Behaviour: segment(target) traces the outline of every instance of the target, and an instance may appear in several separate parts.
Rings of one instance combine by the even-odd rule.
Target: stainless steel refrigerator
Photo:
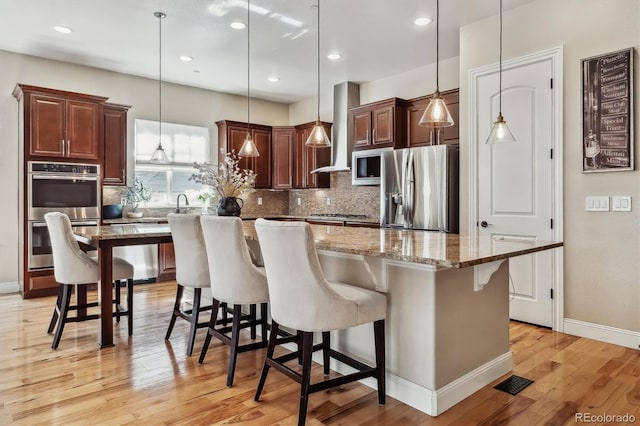
[[[381,183],[380,187],[381,205],[381,226],[412,229],[433,230],[455,233],[459,232],[459,148],[455,145],[438,145],[424,147],[401,149],[383,153],[381,159]]]

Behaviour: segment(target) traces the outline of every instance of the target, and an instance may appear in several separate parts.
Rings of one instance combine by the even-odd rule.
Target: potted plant
[[[142,218],[143,212],[137,210],[139,206],[140,202],[146,202],[150,200],[152,195],[151,189],[145,188],[142,182],[136,178],[133,185],[127,187],[124,195],[125,203],[129,207],[129,211],[127,212],[127,216],[133,218]]]

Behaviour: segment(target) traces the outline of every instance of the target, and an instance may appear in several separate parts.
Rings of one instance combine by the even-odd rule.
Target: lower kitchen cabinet
[[[157,281],[163,281],[172,280],[176,279],[176,273],[175,252],[173,243],[158,244],[158,272]]]

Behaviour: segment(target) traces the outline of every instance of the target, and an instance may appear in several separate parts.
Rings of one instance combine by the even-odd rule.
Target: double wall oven
[[[44,215],[49,212],[63,212],[69,216],[72,226],[86,226],[97,225],[100,218],[100,170],[97,164],[57,163],[32,161],[28,163],[27,184],[28,234],[28,270],[35,270],[53,267],[53,261],[51,245]]]

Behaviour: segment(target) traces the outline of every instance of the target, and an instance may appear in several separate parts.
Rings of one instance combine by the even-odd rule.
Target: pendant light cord
[[[159,131],[158,130],[159,137],[159,148],[163,147],[162,146],[161,141],[161,133],[162,111],[162,20],[166,15],[161,12],[157,14],[159,21],[159,82],[159,125],[158,123]]]
[[[250,21],[250,0],[247,0],[247,132],[250,133],[250,32],[251,28]]]
[[[318,0],[317,13],[317,120],[320,121],[320,0]]]
[[[436,0],[436,92],[439,92],[439,0]]]
[[[500,37],[499,44],[499,115],[501,115],[502,95],[502,38],[503,40],[502,34],[503,30],[502,25],[503,20],[502,15],[503,11],[502,4],[502,0],[500,0],[500,24],[499,39]]]

